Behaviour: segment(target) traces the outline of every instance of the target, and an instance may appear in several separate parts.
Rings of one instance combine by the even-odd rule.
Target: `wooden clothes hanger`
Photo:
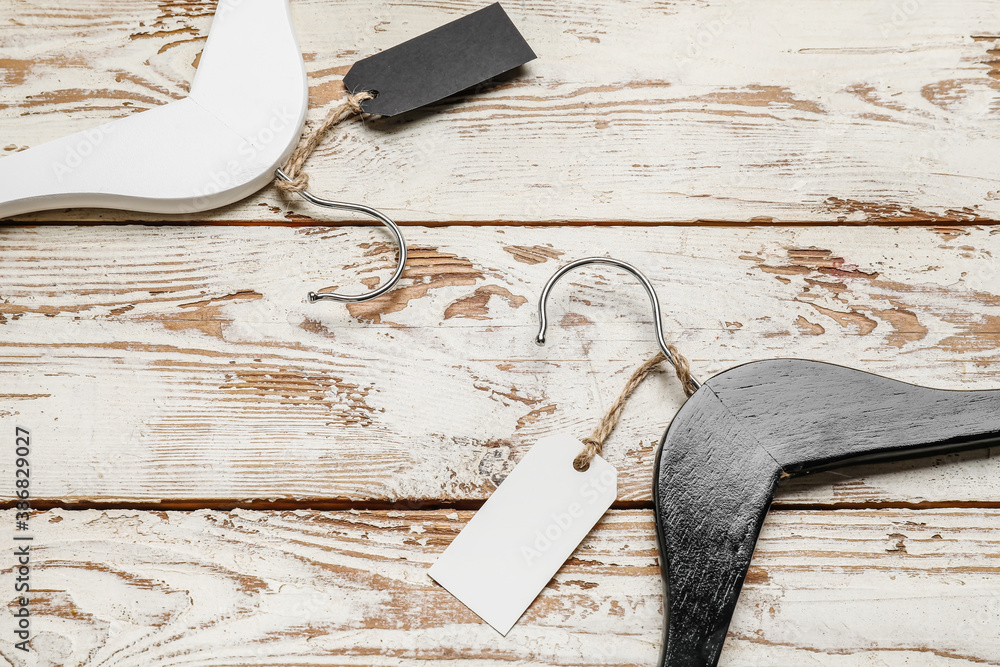
[[[296,145],[304,123],[308,97],[305,67],[293,30],[287,0],[220,0],[188,97],[58,139],[0,159],[0,218],[41,210],[66,207],[103,207],[164,214],[192,213],[227,205],[258,191],[275,178],[274,173]]]
[[[305,66],[294,33],[287,0],[220,0],[188,97],[55,140],[0,159],[0,219],[29,212],[66,207],[99,207],[165,214],[195,213],[227,205],[259,191],[275,178],[290,180],[280,168],[299,142],[309,102]],[[402,275],[407,259],[406,243],[396,223],[381,212],[365,205],[322,199],[303,189],[296,194],[314,205],[359,213],[376,219],[389,230],[398,248],[398,263],[389,280],[362,294],[308,292],[308,301],[364,302],[391,291]]]
[[[773,359],[747,363],[722,372],[699,385],[673,418],[660,442],[655,464],[653,492],[658,548],[667,601],[661,667],[716,666],[762,524],[781,479],[860,463],[904,459],[1000,444],[1000,390],[960,391],[927,388],[828,363],[791,359]],[[537,342],[545,343],[547,297],[553,285],[564,273],[584,265],[598,263],[625,269],[640,279],[652,303],[657,341],[668,361],[675,363],[663,339],[656,291],[638,269],[622,261],[606,258],[588,258],[572,262],[555,273],[544,288],[539,303],[540,327]]]

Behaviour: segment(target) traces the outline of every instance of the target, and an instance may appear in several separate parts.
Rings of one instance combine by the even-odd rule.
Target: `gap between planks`
[[[170,499],[162,501],[111,502],[105,501],[65,501],[47,498],[32,501],[32,509],[36,511],[64,510],[71,511],[173,511],[190,512],[202,510],[221,511],[315,511],[320,512],[365,511],[415,512],[422,511],[478,511],[486,501],[479,499],[457,500],[417,500],[393,501],[314,498],[297,501],[288,499],[270,500],[238,500],[222,498],[206,498]],[[911,502],[901,501],[897,502],[877,501],[868,502],[784,503],[778,498],[770,507],[770,511],[812,511],[819,512],[845,510],[871,511],[890,510],[922,511],[927,510],[970,509],[1000,510],[1000,500],[969,501]],[[612,504],[610,510],[627,511],[654,510],[652,501],[622,500]],[[14,509],[14,501],[0,502],[0,511]]]
[[[753,218],[746,221],[702,219],[671,221],[604,220],[600,221],[567,219],[544,221],[503,220],[456,220],[438,221],[430,220],[394,221],[402,228],[515,227],[527,229],[562,228],[569,227],[622,228],[695,227],[734,228],[745,230],[799,228],[860,227],[904,228],[937,231],[953,231],[1000,226],[1000,219],[987,218],[964,222],[943,217],[914,216],[860,221],[830,220],[814,221],[775,221]],[[269,221],[241,220],[171,220],[138,218],[123,221],[111,220],[94,221],[63,219],[23,220],[23,215],[0,220],[0,228],[10,229],[55,226],[98,227],[109,226],[138,225],[156,227],[301,227],[323,226],[382,227],[379,221],[351,218],[334,218],[322,220],[296,214],[288,214],[293,219]]]

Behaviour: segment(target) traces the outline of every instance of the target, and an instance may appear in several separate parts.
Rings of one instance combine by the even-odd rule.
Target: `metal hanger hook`
[[[310,203],[323,207],[350,211],[360,213],[379,220],[392,234],[398,247],[398,262],[395,270],[390,279],[371,292],[355,295],[348,295],[336,293],[323,293],[309,292],[308,297],[310,304],[320,300],[329,300],[341,302],[355,303],[368,301],[378,297],[392,289],[400,278],[404,270],[407,257],[407,249],[405,240],[399,228],[395,222],[376,209],[360,204],[333,201],[320,198],[313,195],[305,190],[297,192],[301,197]],[[292,180],[279,168],[274,171],[278,178],[287,181]]]
[[[540,326],[536,339],[537,345],[544,345],[548,322],[546,310],[549,294],[556,282],[565,274],[579,267],[590,264],[601,264],[613,266],[627,271],[639,280],[648,295],[652,308],[656,339],[661,351],[669,363],[676,368],[677,364],[675,359],[664,339],[659,301],[653,286],[643,273],[633,266],[623,261],[612,258],[598,257],[591,257],[576,260],[560,268],[549,280],[542,291],[539,300],[538,309]],[[694,390],[702,386],[693,376],[690,380]]]

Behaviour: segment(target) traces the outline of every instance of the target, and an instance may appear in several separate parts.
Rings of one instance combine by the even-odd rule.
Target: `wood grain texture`
[[[35,649],[28,661],[12,647],[8,632],[0,636],[0,655],[16,667],[50,665],[382,665],[419,664],[632,666],[655,664],[661,640],[662,596],[650,511],[613,511],[606,516],[504,639],[426,576],[426,569],[472,515],[468,512],[164,512],[55,510],[32,518]],[[729,665],[999,665],[1000,643],[993,626],[1000,609],[999,512],[978,510],[780,511],[768,517],[720,664]],[[5,563],[0,580],[6,588],[12,575]],[[5,527],[14,522],[10,511],[0,517]]]
[[[496,83],[401,118],[349,123],[308,164],[318,194],[368,202],[405,223],[648,222],[968,222],[1000,219],[994,159],[1000,151],[1000,18],[993,0],[887,2],[723,1],[561,3],[532,0],[505,7],[540,58]],[[185,96],[209,28],[215,1],[79,0],[69,10],[53,0],[0,0],[0,59],[2,150],[10,152]],[[342,92],[341,79],[353,62],[481,7],[479,0],[384,2],[296,0],[291,9],[310,77],[311,117],[317,119]],[[282,200],[272,187],[238,204],[204,215],[211,220],[285,222],[322,216],[315,208]],[[158,218],[106,211],[57,211],[31,215],[30,220],[116,221]]]
[[[659,287],[667,330],[702,380],[744,361],[777,357],[816,358],[940,389],[1000,389],[1000,229],[975,225],[1000,219],[995,157],[1000,151],[1000,15],[993,0],[870,2],[703,0],[567,3],[529,0],[504,6],[540,59],[488,86],[401,118],[346,123],[307,164],[317,194],[375,205],[406,225],[412,258],[398,290],[368,305],[307,304],[308,290],[371,288],[392,271],[394,246],[374,227],[320,228],[310,222],[339,220],[268,188],[234,206],[160,226],[0,226],[0,435],[19,425],[32,429],[32,489],[37,506],[70,505],[34,516],[34,652],[26,657],[0,632],[0,663],[21,666],[119,665],[651,665],[660,651],[663,605],[650,496],[655,445],[684,398],[671,373],[655,374],[635,393],[605,451],[619,472],[619,508],[608,514],[504,639],[426,577],[426,569],[538,437],[557,431],[586,435],[635,367],[655,350],[645,295],[629,278],[609,270],[588,270],[557,287],[548,346],[536,348],[534,301],[551,272],[573,258],[607,253],[638,265]],[[1000,470],[995,449],[855,468],[784,481],[762,531],[722,654],[722,665],[998,665]],[[0,0],[0,156],[185,96],[209,29],[216,1]],[[309,75],[312,120],[342,96],[341,79],[353,62],[483,6],[479,1],[293,0],[292,12]],[[80,210],[34,214],[21,222],[162,222],[155,216]],[[913,223],[939,227],[794,227],[783,223]],[[0,588],[11,592],[12,560],[0,562]],[[10,543],[14,513],[0,510],[0,533]],[[11,458],[0,456],[0,479],[13,480]],[[10,507],[14,490],[1,483],[0,503]],[[718,221],[731,226],[671,226]]]
[[[378,230],[259,227],[43,227],[0,229],[0,379],[3,423],[33,429],[37,498],[70,503],[164,503],[166,507],[217,507],[277,501],[316,507],[342,502],[476,503],[486,498],[533,442],[552,432],[586,435],[634,369],[655,350],[647,297],[629,277],[601,267],[572,275],[552,293],[550,343],[536,347],[535,298],[548,277],[563,262],[605,249],[645,270],[661,293],[668,339],[676,341],[701,380],[745,361],[786,356],[833,362],[935,388],[997,389],[1000,352],[1000,296],[996,262],[1000,241],[995,229],[858,228],[732,229],[721,228],[591,229],[445,228],[408,230],[414,255],[398,290],[375,302],[350,306],[305,303],[306,291],[335,283],[345,289],[386,274],[393,261],[391,246]],[[841,471],[781,485],[778,504],[864,506],[951,503],[995,505],[1000,501],[1000,463],[987,450]],[[684,398],[672,374],[654,374],[637,390],[604,450],[620,472],[619,501],[649,503],[655,445]],[[12,463],[0,458],[0,476]]]

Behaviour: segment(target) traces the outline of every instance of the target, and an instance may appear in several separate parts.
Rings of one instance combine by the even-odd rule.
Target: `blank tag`
[[[499,4],[495,3],[480,10],[391,48],[357,62],[343,79],[349,92],[377,91],[376,98],[361,102],[363,112],[388,116],[399,114],[439,100],[476,85],[534,59],[535,55]]]
[[[572,463],[584,445],[567,434],[558,434],[541,440],[535,444],[429,570],[429,575],[496,630],[505,636],[530,604],[617,498],[617,471],[601,457],[595,457],[586,473],[575,470]]]

